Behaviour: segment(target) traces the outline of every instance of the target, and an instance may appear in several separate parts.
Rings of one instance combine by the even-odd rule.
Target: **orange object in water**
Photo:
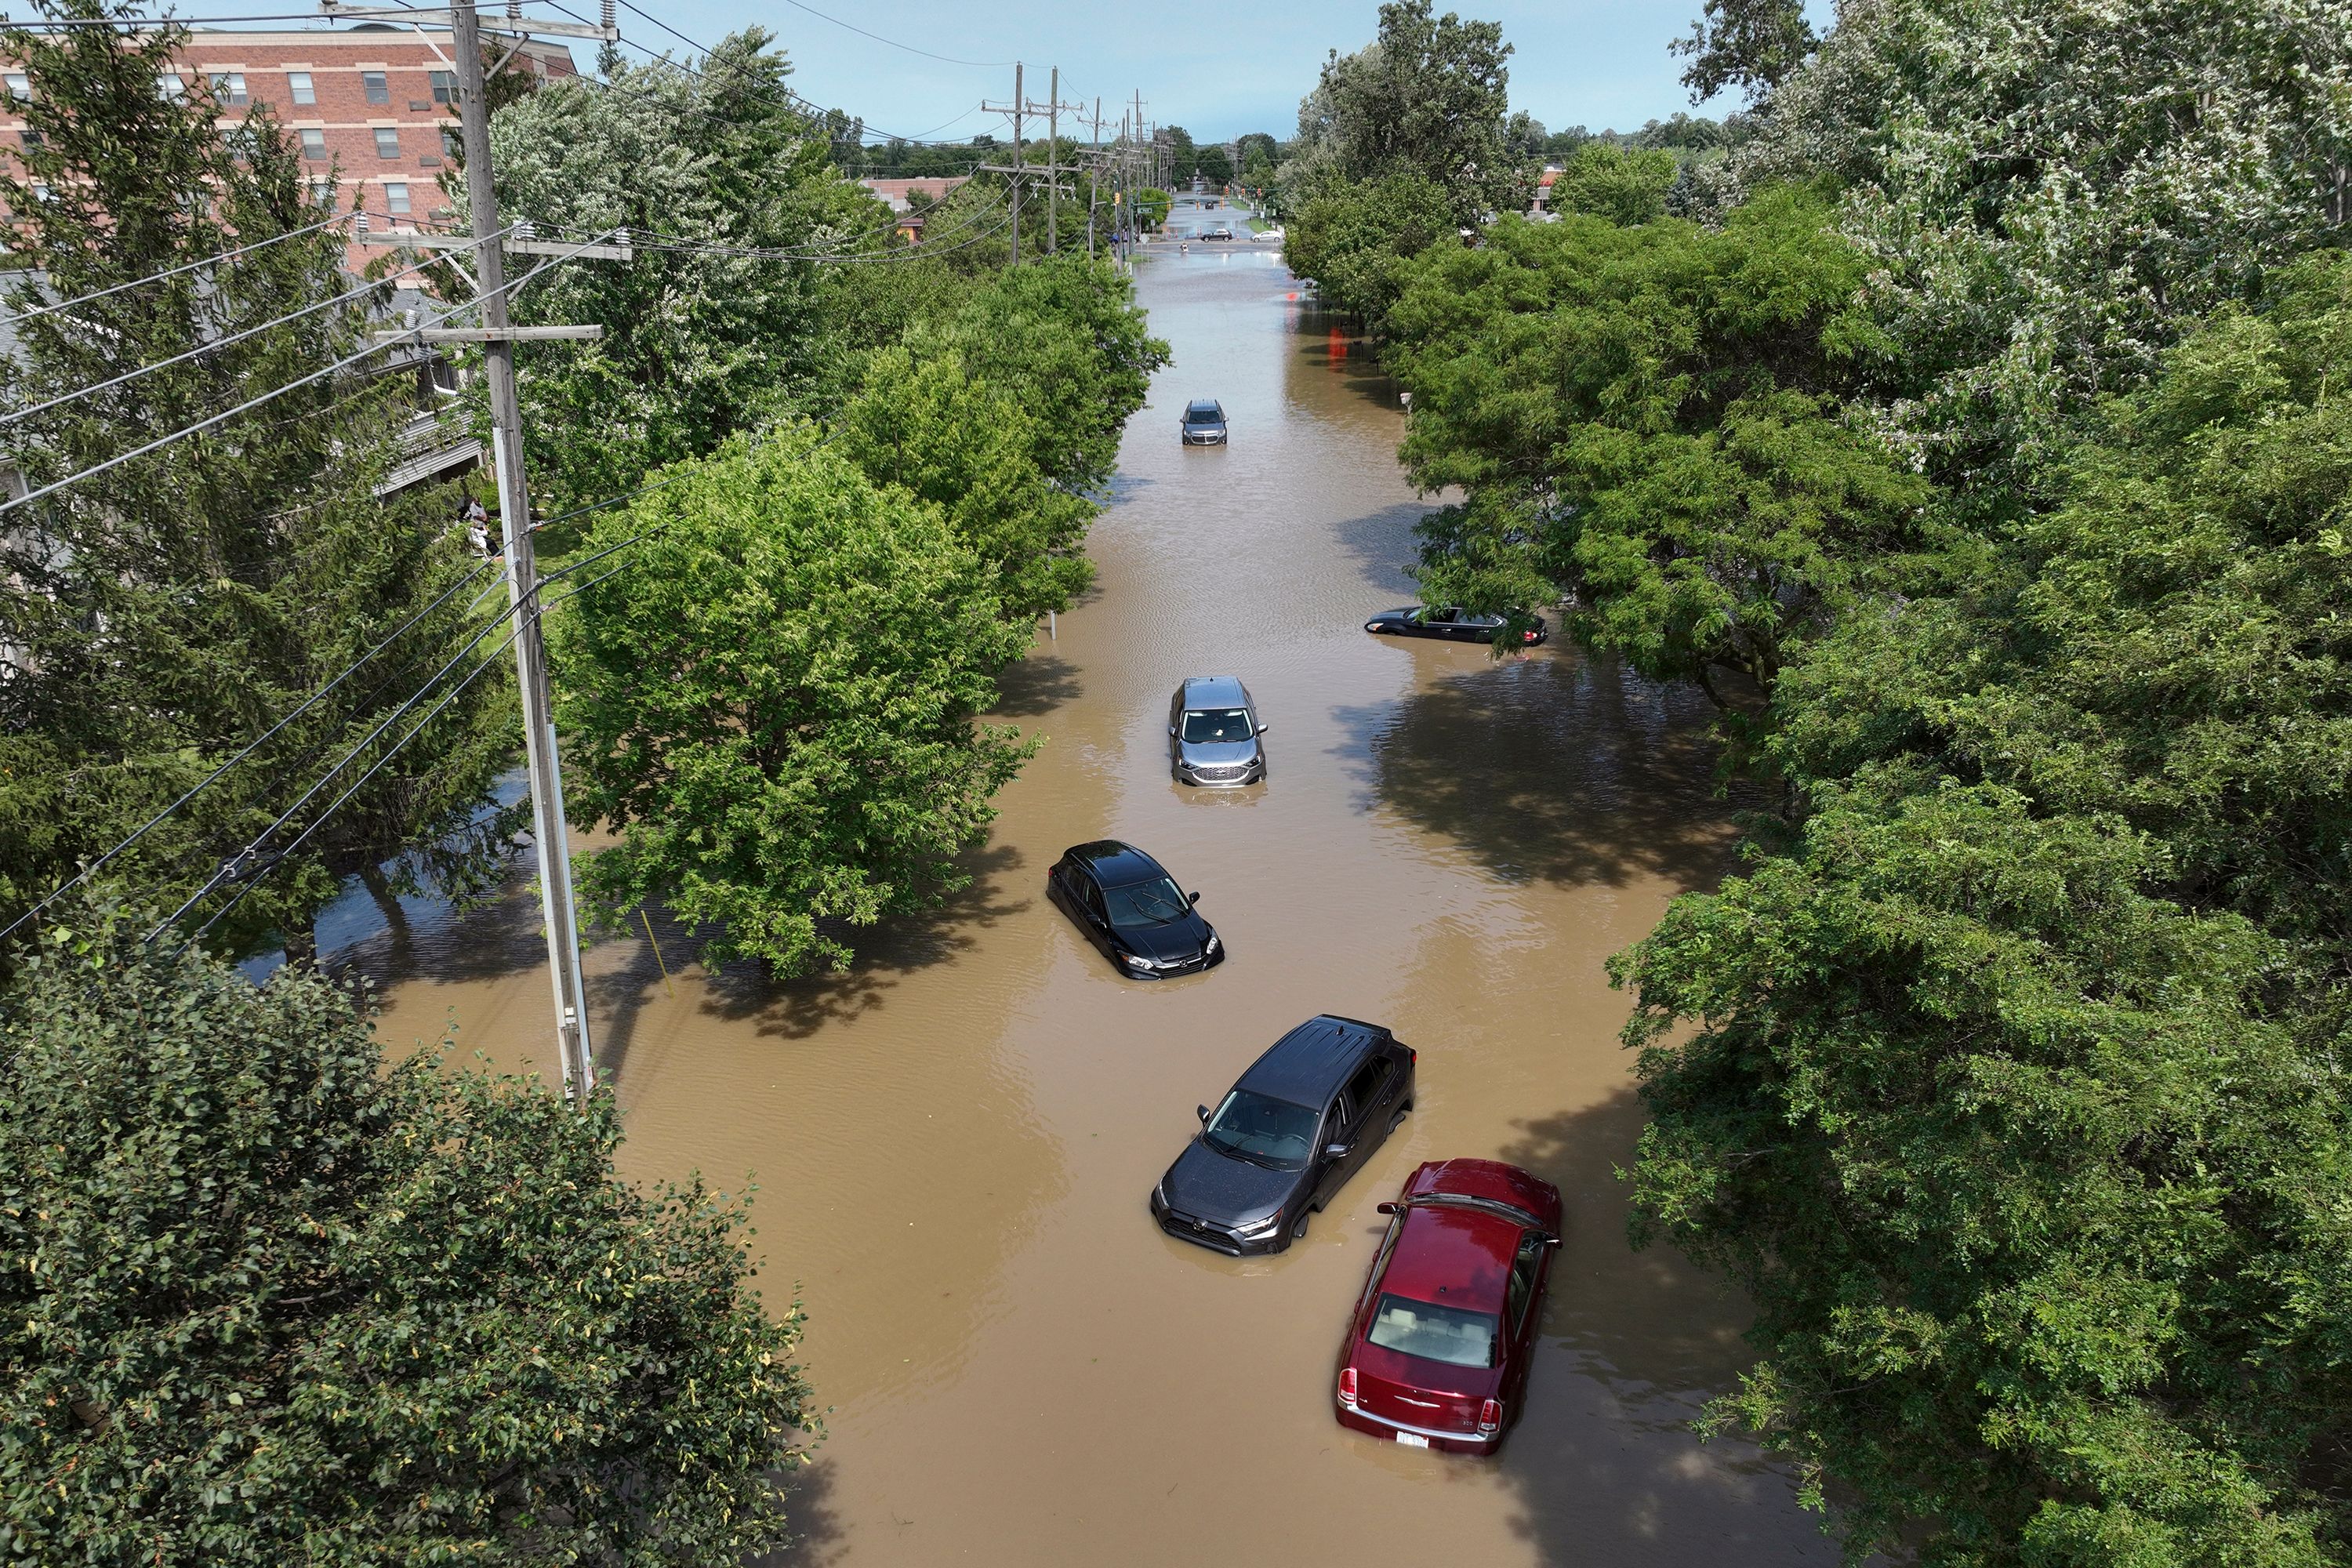
[[[1328,357],[1335,360],[1345,358],[1348,353],[1348,343],[1340,330],[1335,326],[1330,331],[1328,336]]]

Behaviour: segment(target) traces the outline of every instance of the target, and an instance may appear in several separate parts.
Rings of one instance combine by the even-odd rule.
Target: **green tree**
[[[1188,131],[1180,125],[1163,128],[1160,134],[1169,149],[1169,178],[1178,184],[1188,184],[1197,169],[1199,153]]]
[[[1626,227],[1666,216],[1668,195],[1680,170],[1674,153],[1661,150],[1630,151],[1595,140],[1576,150],[1553,185],[1551,209],[1559,213],[1584,213]]]
[[[1760,1363],[1714,1419],[1751,1427],[1841,1489],[1855,1549],[1900,1541],[1931,1564],[2340,1563],[2352,1524],[2340,1479],[2352,1391],[2344,1375],[2352,1187],[2345,1059],[2352,837],[2341,760],[2352,740],[2352,555],[2340,533],[2352,487],[2352,405],[2340,370],[2352,342],[2352,268],[2339,256],[2273,280],[2266,313],[2225,309],[2168,354],[2154,384],[2102,410],[2096,438],[2071,455],[2062,504],[2020,522],[2008,547],[1959,574],[1960,591],[1888,602],[1852,616],[1780,686],[1775,756],[1809,809],[1799,839],[1713,896],[1685,898],[1617,972],[1639,989],[1644,1093],[1654,1114],[1635,1176],[1643,1226],[1729,1271],[1755,1299]]]
[[[748,1288],[738,1209],[699,1186],[640,1192],[613,1174],[620,1121],[608,1097],[581,1114],[532,1081],[446,1072],[424,1057],[385,1067],[361,1002],[304,965],[281,970],[261,987],[193,950],[166,958],[118,912],[79,909],[26,961],[0,1006],[0,1547],[17,1562],[165,1564],[611,1562],[730,1565],[783,1535],[777,1480],[814,1412],[792,1353],[801,1333],[797,1308],[771,1321]]]
[[[1213,143],[1197,149],[1195,166],[1198,174],[1213,186],[1219,186],[1232,182],[1234,173],[1233,163],[1223,145]]]
[[[1621,652],[1646,673],[1698,681],[1722,702],[1718,676],[1736,672],[1769,690],[1801,641],[1819,635],[1893,555],[1916,548],[1927,489],[1873,430],[1848,416],[1842,399],[1879,347],[1859,297],[1867,258],[1827,229],[1832,209],[1808,191],[1763,193],[1717,231],[1675,219],[1623,227],[1584,216],[1542,225],[1505,218],[1478,249],[1436,248],[1406,266],[1403,295],[1386,317],[1397,374],[1415,393],[1402,456],[1417,486],[1468,492],[1424,523],[1420,576],[1434,600],[1509,614],[1567,595],[1566,629],[1583,643]]]
[[[1168,344],[1149,335],[1146,315],[1136,304],[1132,281],[1106,261],[1066,253],[998,274],[965,297],[955,311],[927,332],[919,323],[912,337],[932,336],[962,355],[976,375],[1005,388],[1028,413],[1034,464],[1049,481],[1074,493],[1093,494],[1106,486],[1116,469],[1123,426],[1147,397],[1151,375],[1171,362]]]
[[[580,592],[551,631],[573,820],[611,827],[619,842],[590,858],[582,880],[592,905],[609,918],[658,899],[688,921],[719,923],[705,959],[756,958],[780,975],[846,963],[851,952],[839,929],[926,907],[965,881],[952,858],[984,836],[993,795],[1033,750],[1010,729],[974,722],[995,700],[994,675],[1029,645],[1032,627],[1005,618],[996,575],[936,507],[896,488],[877,488],[844,456],[797,426],[668,470],[669,486],[601,521],[587,542],[599,547],[644,533],[625,571]]]
[[[33,130],[0,173],[11,266],[12,351],[0,363],[0,396],[22,411],[184,354],[191,359],[11,420],[7,454],[30,487],[50,485],[313,374],[310,384],[65,488],[0,520],[0,638],[11,667],[0,690],[0,918],[14,916],[205,777],[359,655],[415,619],[377,659],[110,868],[170,910],[189,896],[464,643],[471,595],[447,593],[478,566],[452,534],[448,493],[377,499],[405,377],[374,379],[382,363],[319,374],[363,347],[371,300],[352,298],[336,228],[303,235],[326,216],[299,155],[265,110],[253,110],[228,142],[201,79],[172,97],[156,89],[187,36],[171,25],[130,35],[103,26],[0,32],[0,46],[30,79],[30,98],[8,102]],[[299,952],[341,877],[412,850],[396,873],[465,887],[501,860],[500,818],[485,809],[514,736],[504,676],[491,670],[387,761],[404,721],[361,755],[320,805],[380,761],[385,765],[289,859],[275,857],[317,817],[299,816],[246,868],[268,873],[210,941],[237,952],[281,939]],[[263,249],[43,315],[43,306],[142,279],[245,245]],[[132,13],[89,0],[54,14],[85,21]],[[194,910],[206,919],[240,883]]]
[[[1441,186],[1418,174],[1400,174],[1371,184],[1326,186],[1291,212],[1285,247],[1285,262],[1296,274],[1316,279],[1329,305],[1361,318],[1379,331],[1407,284],[1409,260],[1433,247],[1460,249],[1452,205]]]
[[[1435,16],[1431,0],[1389,0],[1381,6],[1378,35],[1371,45],[1351,56],[1330,55],[1315,91],[1301,102],[1294,202],[1303,199],[1307,186],[1331,182],[1360,184],[1414,174],[1445,191],[1454,222],[1475,226],[1489,213],[1523,206],[1528,170],[1507,137],[1508,47],[1497,24],[1464,21],[1452,13]]]
[[[757,28],[730,37],[693,69],[662,59],[640,67],[616,62],[609,84],[577,78],[555,82],[501,110],[492,123],[501,214],[583,239],[618,226],[648,237],[632,263],[583,262],[553,269],[515,300],[518,322],[583,322],[604,327],[601,341],[535,348],[521,390],[536,487],[554,511],[629,489],[652,468],[712,450],[730,435],[766,424],[818,379],[835,315],[858,309],[832,297],[866,285],[817,261],[740,254],[744,248],[870,254],[897,245],[889,212],[869,194],[838,176],[825,130],[806,121],[785,91],[791,65]]]
[[[877,484],[897,485],[940,507],[964,543],[995,569],[1003,615],[1025,626],[1046,611],[1066,609],[1093,575],[1081,546],[1097,507],[1054,480],[1035,462],[1050,437],[1014,393],[950,346],[919,360],[905,346],[875,354],[856,395],[842,409],[834,425],[842,451]]]
[[[1155,187],[1144,187],[1135,192],[1132,197],[1139,223],[1146,232],[1157,230],[1165,223],[1171,206],[1171,199],[1168,191]]]
[[[1694,22],[1689,37],[1670,44],[1670,50],[1691,59],[1681,79],[1696,102],[1704,102],[1729,87],[1742,88],[1751,100],[1766,95],[1808,58],[1819,42],[1804,15],[1802,0],[1704,0],[1704,20]]]
[[[2054,485],[2099,396],[2139,385],[2181,328],[2223,303],[2256,299],[2266,271],[2310,249],[2342,247],[2352,218],[2352,35],[2341,7],[2192,0],[2117,7],[2025,0],[1878,0],[1845,8],[1814,58],[1781,79],[1738,166],[1752,182],[1829,171],[1849,184],[1844,230],[1878,260],[1874,308],[1901,345],[1903,372],[1884,392],[1942,478],[1982,480],[1990,510],[2002,491]]]

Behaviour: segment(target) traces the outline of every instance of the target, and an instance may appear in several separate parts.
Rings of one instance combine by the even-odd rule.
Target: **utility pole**
[[[1025,170],[1025,150],[1023,138],[1023,121],[1025,106],[1022,63],[1016,60],[1013,110],[1013,126],[1016,171]],[[1023,177],[1017,171],[1013,181],[1012,209],[1011,266],[1017,268],[1019,262],[1020,215]]]
[[[1097,184],[1101,155],[1100,138],[1101,123],[1100,99],[1098,94],[1094,101],[1094,112],[1090,125],[1089,194],[1087,228],[1087,242],[1089,261],[1093,259],[1096,250],[1096,217],[1097,200]]]
[[[546,670],[523,455],[501,245],[494,237],[501,229],[493,182],[488,107],[478,17],[472,0],[457,0],[450,8],[462,133],[484,329],[484,353],[510,607],[518,622],[515,641],[542,906],[556,1011],[558,1044],[566,1094],[583,1108],[594,1087],[594,1068],[573,898],[559,762]]]
[[[1010,263],[1016,268],[1019,261],[1020,212],[1023,180],[1025,176],[1025,153],[1023,147],[1023,126],[1026,105],[1024,94],[1024,66],[1016,60],[1013,96],[1009,105],[995,105],[983,101],[981,107],[983,112],[1009,114],[1012,120],[1015,158],[1011,165],[982,164],[976,166],[982,171],[1005,174],[1011,188],[1012,237]]]
[[[1058,98],[1058,66],[1052,68],[1049,89],[1048,228],[1045,251],[1050,255],[1057,252],[1058,225],[1057,217],[1058,199],[1058,114],[1061,108]]]

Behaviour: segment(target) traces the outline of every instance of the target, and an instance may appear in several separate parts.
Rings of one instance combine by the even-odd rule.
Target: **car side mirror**
[[[1168,734],[1172,737],[1178,734],[1178,727],[1171,723],[1168,728]]]
[[[1196,905],[1200,902],[1201,895],[1197,890],[1187,894],[1190,904]]]
[[[1550,1248],[1559,1248],[1562,1244],[1563,1238],[1558,1236],[1549,1236],[1545,1237],[1545,1245]]]
[[[1352,1145],[1349,1143],[1336,1142],[1326,1145],[1324,1152],[1325,1157],[1328,1159],[1339,1159],[1346,1157],[1351,1151]]]
[[[1257,733],[1262,734],[1267,731],[1270,728],[1270,724],[1262,722],[1257,727]]]
[[[1402,1211],[1399,1205],[1393,1202],[1383,1202],[1376,1205],[1376,1212],[1384,1215],[1393,1215]]]
[[[1201,1122],[1205,1125],[1210,1118],[1210,1110],[1204,1105],[1196,1106],[1197,1114]]]

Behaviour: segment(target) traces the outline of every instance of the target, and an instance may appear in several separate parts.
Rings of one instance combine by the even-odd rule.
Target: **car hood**
[[[1202,765],[1228,764],[1247,762],[1256,754],[1256,742],[1253,739],[1235,742],[1181,742],[1181,754],[1188,763]]]
[[[1283,1205],[1307,1173],[1275,1171],[1216,1152],[1197,1136],[1170,1168],[1160,1185],[1169,1205],[1192,1216],[1225,1226],[1238,1226],[1261,1220]]]
[[[1178,921],[1160,926],[1117,929],[1114,935],[1130,952],[1161,961],[1186,959],[1201,954],[1213,928],[1195,911]]]

